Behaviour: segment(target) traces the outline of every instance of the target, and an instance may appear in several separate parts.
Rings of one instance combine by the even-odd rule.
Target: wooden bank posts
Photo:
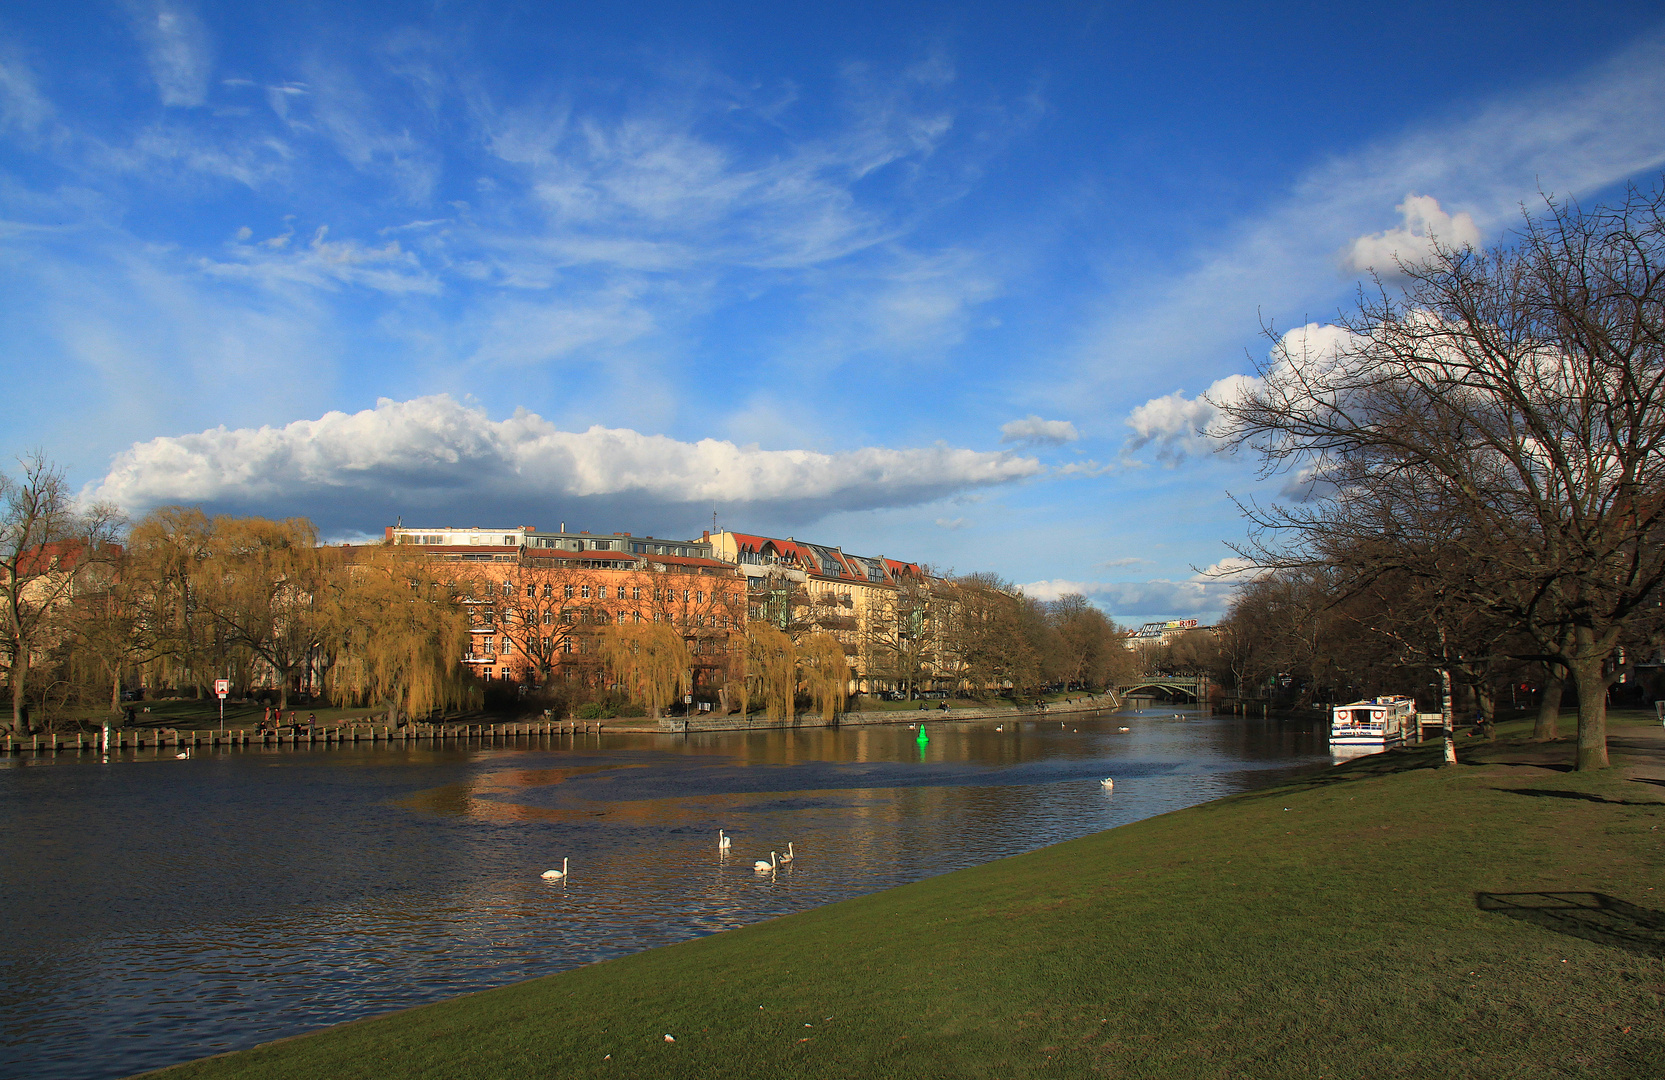
[[[403,727],[358,724],[301,731],[295,729],[267,731],[244,729],[185,730],[170,728],[107,728],[104,732],[44,733],[21,737],[12,735],[0,736],[0,753],[103,752],[107,735],[109,750],[144,750],[187,752],[200,748],[333,746],[366,744],[385,747],[423,743],[506,743],[523,738],[602,733],[601,722],[544,720],[503,724],[408,724]]]

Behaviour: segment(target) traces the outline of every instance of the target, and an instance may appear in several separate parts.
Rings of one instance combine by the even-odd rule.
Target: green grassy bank
[[[1512,736],[1512,724],[1493,747],[1465,746],[1465,766],[1436,769],[1438,747],[1417,747],[883,893],[541,979],[163,1071],[172,1080],[188,1077],[1152,1077],[1648,1077],[1665,1070],[1665,786],[1642,746],[1626,767],[1595,775],[1564,772],[1568,746],[1536,747]],[[1550,900],[1537,891],[1584,894]]]

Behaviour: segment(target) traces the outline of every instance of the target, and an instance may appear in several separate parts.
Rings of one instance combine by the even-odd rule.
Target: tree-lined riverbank
[[[1614,732],[1621,769],[1570,775],[1571,745],[1526,743],[1512,724],[1500,743],[1464,745],[1464,767],[1437,769],[1438,746],[1410,748],[983,866],[691,942],[168,1070],[167,1078],[249,1076],[808,1076],[1643,1076],[1665,1051],[1665,932],[1660,825],[1665,825],[1665,744],[1658,728],[1637,723]]]

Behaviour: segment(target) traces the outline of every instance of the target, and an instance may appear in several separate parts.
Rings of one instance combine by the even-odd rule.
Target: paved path
[[[1610,729],[1608,740],[1609,752],[1624,775],[1629,779],[1652,785],[1661,798],[1665,800],[1665,725],[1624,724]]]

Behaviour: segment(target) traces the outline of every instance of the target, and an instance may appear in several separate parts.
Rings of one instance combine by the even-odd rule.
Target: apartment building
[[[401,525],[386,529],[388,543],[423,549],[428,558],[454,568],[455,580],[468,586],[472,633],[464,664],[483,680],[508,680],[527,685],[559,680],[599,685],[604,679],[595,640],[602,627],[653,622],[677,627],[695,660],[695,690],[722,685],[730,662],[731,640],[745,631],[745,583],[733,565],[710,557],[711,543],[633,536],[628,533],[540,533],[535,527],[495,528],[408,528]]]
[[[852,555],[838,547],[784,538],[724,531],[704,536],[718,559],[734,565],[746,581],[748,619],[766,620],[794,635],[816,632],[830,633],[843,644],[852,672],[852,690],[862,692],[934,688],[949,677],[942,634],[952,601],[919,564],[881,557]]]

